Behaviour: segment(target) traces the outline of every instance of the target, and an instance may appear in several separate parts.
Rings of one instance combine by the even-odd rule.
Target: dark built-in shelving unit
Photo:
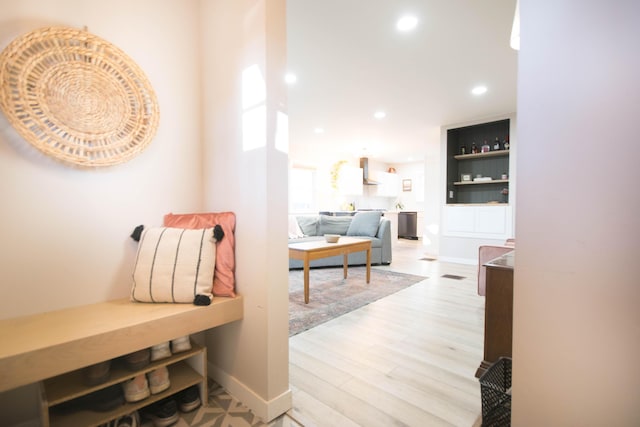
[[[503,194],[503,189],[508,189],[509,183],[509,160],[510,150],[503,148],[504,141],[509,141],[510,119],[496,121],[447,130],[447,171],[446,194],[447,204],[473,204],[496,203],[508,203],[508,194]],[[479,151],[486,140],[492,151],[471,154],[471,147],[474,142]],[[495,151],[493,147],[496,136],[500,142],[500,149]],[[474,180],[478,175],[491,178],[491,181],[484,181]],[[463,180],[462,175],[469,175],[470,180]],[[462,146],[466,147],[466,154],[461,154]],[[502,179],[503,175],[507,175],[507,179]]]

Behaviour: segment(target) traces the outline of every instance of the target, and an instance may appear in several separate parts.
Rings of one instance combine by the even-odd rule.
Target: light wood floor
[[[291,338],[290,343],[290,382],[293,395],[293,408],[274,425],[332,426],[469,426],[480,425],[481,404],[479,383],[474,374],[482,358],[484,309],[484,298],[476,294],[476,267],[423,260],[422,246],[420,241],[399,240],[394,248],[392,265],[378,268],[428,276],[425,280],[404,290]],[[441,277],[444,273],[466,277],[459,280]]]

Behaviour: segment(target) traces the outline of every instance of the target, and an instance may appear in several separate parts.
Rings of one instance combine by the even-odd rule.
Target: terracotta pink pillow
[[[212,289],[214,296],[220,296],[235,297],[235,214],[232,212],[217,212],[214,213],[167,214],[164,218],[164,227],[170,227],[192,229],[210,228],[219,224],[222,228],[224,232],[224,237],[217,243],[216,252],[215,272],[214,276]]]

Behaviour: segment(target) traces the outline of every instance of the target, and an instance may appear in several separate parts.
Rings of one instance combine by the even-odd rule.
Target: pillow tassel
[[[222,228],[218,223],[217,225],[215,225],[213,232],[214,238],[215,238],[217,242],[221,241],[224,236],[224,232]]]
[[[141,235],[144,229],[144,225],[140,225],[136,227],[130,236],[134,241],[139,242],[141,237]]]
[[[196,295],[196,296],[193,303],[198,306],[207,306],[211,304],[211,297],[204,295],[198,294],[200,295]]]

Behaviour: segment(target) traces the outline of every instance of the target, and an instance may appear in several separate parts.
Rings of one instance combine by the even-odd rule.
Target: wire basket
[[[147,147],[156,132],[159,120],[159,111],[154,91],[142,70],[121,50],[108,42],[86,31],[64,27],[48,27],[36,30],[16,38],[0,54],[0,107],[11,124],[22,137],[43,153],[68,164],[88,167],[113,165],[127,161]]]
[[[489,368],[480,378],[482,406],[482,427],[495,427],[510,426],[511,412],[511,393],[512,371],[512,359],[507,357],[501,357],[493,364]]]

